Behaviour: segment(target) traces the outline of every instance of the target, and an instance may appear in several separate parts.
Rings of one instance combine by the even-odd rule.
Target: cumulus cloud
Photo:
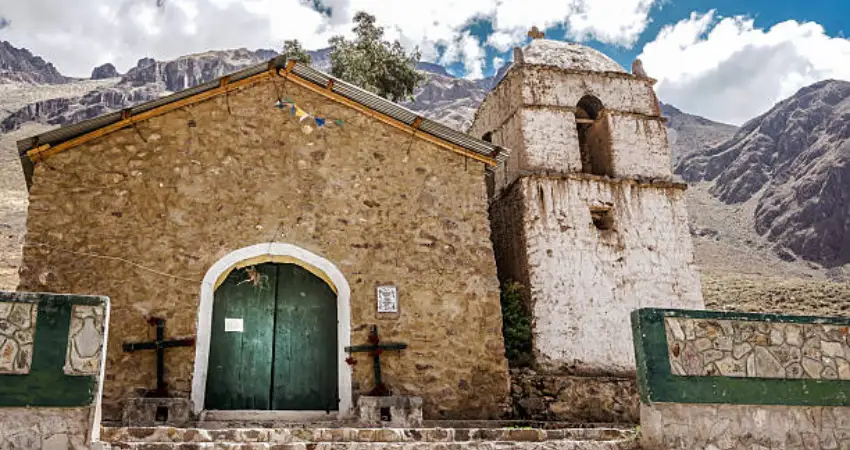
[[[390,0],[166,0],[158,7],[159,0],[12,0],[4,2],[3,15],[11,24],[0,32],[0,38],[27,48],[53,62],[66,74],[83,77],[96,65],[111,61],[121,70],[126,70],[143,56],[165,59],[213,49],[238,48],[278,48],[285,39],[298,38],[308,49],[326,47],[328,38],[336,34],[350,35],[351,21],[357,11],[365,10],[375,15],[380,25],[386,27],[387,37],[399,40],[410,49],[417,45],[427,61],[461,62],[473,76],[482,72],[484,54],[488,46],[502,52],[524,41],[531,26],[543,28],[564,25],[572,39],[591,39],[622,46],[631,46],[647,25],[650,7],[659,0],[608,0],[604,2],[589,0],[554,1],[549,0],[436,0],[398,3]],[[469,25],[480,20],[490,21],[495,32],[485,41],[468,37]],[[447,60],[437,49],[448,48],[455,59]]]
[[[654,41],[647,43],[640,56],[649,75],[659,80],[656,87],[660,99],[689,112],[727,123],[738,124],[765,112],[777,102],[793,94],[802,87],[827,78],[850,79],[850,40],[828,36],[820,24],[809,22],[802,23],[791,20],[776,24],[768,29],[755,28],[753,19],[738,16],[721,18],[713,10],[704,14],[694,13],[687,19],[663,28]]]
[[[174,58],[185,54],[225,48],[278,48],[286,37],[298,36],[308,48],[326,47],[328,38],[337,31],[320,12],[298,0],[168,0],[159,8],[156,0],[28,0],[4,2],[3,15],[12,23],[0,32],[0,39],[9,40],[13,45],[25,47],[51,61],[64,73],[75,76],[87,76],[93,67],[111,61],[121,70],[132,67],[139,58],[147,56],[162,59]]]

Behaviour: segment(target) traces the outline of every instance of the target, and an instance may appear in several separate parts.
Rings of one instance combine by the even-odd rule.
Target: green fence
[[[808,406],[850,406],[850,319],[836,318],[661,309],[640,309],[631,313],[639,386],[642,402],[646,404],[657,402]]]
[[[72,407],[89,406],[95,403],[99,388],[99,377],[102,370],[109,309],[109,300],[105,297],[32,293],[0,292],[0,407]]]

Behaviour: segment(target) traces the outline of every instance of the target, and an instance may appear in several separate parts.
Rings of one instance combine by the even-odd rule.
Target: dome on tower
[[[544,39],[533,39],[522,51],[523,61],[527,64],[555,66],[564,69],[595,72],[611,72],[628,73],[623,67],[601,52],[592,48],[580,44]]]

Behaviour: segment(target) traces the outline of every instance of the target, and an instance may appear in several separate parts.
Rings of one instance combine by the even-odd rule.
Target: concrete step
[[[529,450],[638,450],[635,429],[601,428],[541,429],[527,428],[419,428],[401,429],[379,428],[273,428],[214,429],[155,427],[104,427],[101,434],[104,450],[120,449],[137,450],[207,449],[276,450],[500,450],[504,449]]]

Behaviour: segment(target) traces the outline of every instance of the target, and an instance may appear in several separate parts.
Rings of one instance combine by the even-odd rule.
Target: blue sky
[[[460,77],[479,78],[492,74],[495,66],[510,58],[510,47],[523,44],[532,25],[547,29],[547,38],[576,41],[597,48],[628,68],[639,55],[649,76],[657,79],[656,90],[660,99],[683,110],[723,122],[739,124],[763,112],[801,88],[827,78],[850,80],[850,41],[843,36],[850,24],[850,0],[735,1],[731,0],[394,0],[165,0],[160,8],[155,0],[0,0],[0,38],[43,57],[68,76],[87,77],[95,66],[111,62],[123,73],[143,57],[167,60],[192,53],[233,48],[279,48],[285,39],[299,39],[307,49],[325,48],[330,37],[351,32],[353,14],[363,10],[375,15],[391,39],[398,39],[408,48],[420,47],[424,60],[443,64]]]
[[[704,0],[682,1],[669,0],[653,6],[650,11],[650,22],[636,43],[629,48],[623,46],[608,44],[592,39],[581,43],[595,48],[603,52],[628,69],[632,62],[641,52],[645,44],[655,39],[662,27],[688,19],[693,11],[706,12],[714,9],[719,16],[744,16],[752,18],[757,28],[769,28],[777,23],[792,20],[803,22],[815,22],[821,25],[829,36],[844,37],[850,30],[850,0],[814,0],[810,1],[794,0],[743,0]],[[467,27],[483,44],[493,29],[491,20],[477,20]],[[501,52],[489,47],[486,52],[487,62],[484,74],[489,77],[498,68],[493,65],[493,58],[511,59],[511,51]],[[564,26],[557,26],[545,30],[547,39],[570,40],[565,36],[566,30]],[[446,65],[452,74],[465,76],[464,65],[460,62]]]

